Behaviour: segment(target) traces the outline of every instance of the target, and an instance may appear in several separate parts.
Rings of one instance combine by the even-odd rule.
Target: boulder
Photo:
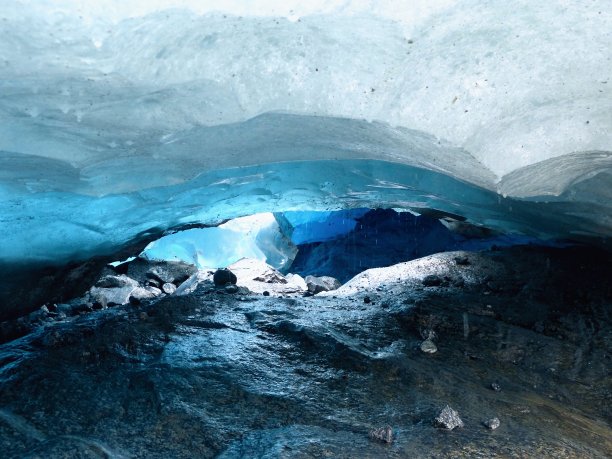
[[[127,272],[128,276],[138,281],[140,284],[145,285],[151,280],[156,281],[158,287],[166,283],[173,283],[178,286],[191,276],[197,272],[197,268],[193,265],[182,262],[168,261],[153,261],[139,257],[128,263]]]
[[[308,289],[311,293],[315,294],[326,291],[330,291],[338,289],[342,284],[336,279],[332,277],[328,276],[322,276],[318,277],[312,276],[307,276],[305,279]]]
[[[254,259],[244,258],[229,266],[229,268],[237,277],[237,285],[240,287],[245,287],[252,292],[262,294],[267,291],[272,296],[278,296],[296,294],[302,295],[306,291],[299,283],[299,279],[296,283],[294,277],[292,283],[277,270],[260,260]]]
[[[137,288],[140,288],[138,282],[125,275],[121,275],[119,276],[105,276],[93,287],[89,291],[90,298],[95,298],[100,304],[104,304],[104,297],[106,300],[106,306],[127,304],[133,291]],[[105,285],[110,287],[104,287]]]
[[[219,269],[214,273],[213,277],[213,281],[216,286],[224,286],[228,284],[237,284],[237,278],[235,274],[230,270],[225,268],[223,269]]]

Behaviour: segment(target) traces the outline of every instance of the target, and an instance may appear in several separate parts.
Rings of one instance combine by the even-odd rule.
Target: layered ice
[[[100,2],[14,0],[0,5],[0,250],[0,272],[9,276],[13,266],[55,266],[117,252],[129,242],[191,224],[217,224],[231,218],[265,212],[342,210],[368,207],[427,208],[481,225],[519,234],[604,241],[612,235],[612,107],[612,8],[608,0],[538,2],[493,0],[383,1],[246,2],[173,1],[125,2],[106,0]],[[3,286],[2,297],[11,298],[11,288]]]

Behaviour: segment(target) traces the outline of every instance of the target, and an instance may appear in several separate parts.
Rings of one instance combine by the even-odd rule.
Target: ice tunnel
[[[177,0],[138,1],[10,0],[0,5],[0,300],[2,317],[15,316],[39,305],[52,271],[94,260],[111,261],[143,249],[152,240],[181,229],[218,225],[230,219],[264,212],[329,211],[365,208],[394,208],[417,211],[429,210],[477,225],[511,234],[578,241],[606,246],[612,234],[612,11],[609,0],[535,2],[526,0],[344,1],[224,2]]]

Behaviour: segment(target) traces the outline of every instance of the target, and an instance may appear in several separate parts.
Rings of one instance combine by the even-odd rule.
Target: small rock
[[[140,320],[145,321],[147,320],[149,316],[148,315],[146,312],[142,311],[139,315]]]
[[[421,343],[420,348],[422,352],[430,354],[433,354],[437,352],[437,347],[434,342],[430,339],[426,339]]]
[[[270,296],[270,292],[268,291],[263,291],[263,296]]]
[[[176,291],[177,287],[172,283],[165,283],[164,285],[163,283],[162,290],[163,292],[169,295],[173,294]]]
[[[371,303],[371,298],[369,296],[365,296],[363,299],[363,302],[367,304]]]
[[[443,428],[450,430],[452,430],[458,427],[463,427],[464,425],[457,412],[447,405],[440,413],[435,419],[435,426]]]
[[[237,293],[239,291],[239,287],[237,285],[231,284],[229,284],[225,286],[225,289],[226,293],[233,294]]]
[[[228,284],[237,284],[237,277],[233,272],[226,268],[223,269],[219,269],[214,273],[213,277],[213,281],[216,286],[224,286]]]
[[[500,422],[499,418],[495,417],[496,418],[489,419],[484,422],[484,426],[491,430],[495,430],[496,429],[500,426]]]
[[[374,429],[369,432],[369,438],[376,441],[389,444],[393,442],[393,431],[390,426],[386,426],[380,428]]]
[[[443,280],[440,276],[433,274],[425,276],[422,280],[422,284],[427,287],[439,286],[442,284]]]
[[[498,383],[494,382],[493,381],[490,386],[492,390],[493,390],[497,392],[501,391],[501,387]]]

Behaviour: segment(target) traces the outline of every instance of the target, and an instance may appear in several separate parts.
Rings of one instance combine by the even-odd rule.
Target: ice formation
[[[16,267],[58,265],[113,253],[131,241],[193,223],[215,224],[231,218],[263,212],[334,210],[369,207],[430,208],[504,231],[548,237],[578,237],[601,242],[612,235],[612,10],[609,0],[532,2],[528,0],[346,1],[281,2],[277,0],[220,2],[180,0],[79,2],[75,0],[13,0],[0,5],[0,203],[0,270],[7,282],[0,289],[0,299],[11,298],[10,275]],[[5,308],[19,307],[7,300]]]
[[[265,213],[234,219],[217,227],[192,229],[171,234],[149,244],[142,253],[142,257],[152,260],[183,261],[194,265],[202,270],[209,269],[224,268],[244,258],[260,260],[278,269],[282,269],[291,264],[297,252],[297,248],[281,231],[273,213]]]

